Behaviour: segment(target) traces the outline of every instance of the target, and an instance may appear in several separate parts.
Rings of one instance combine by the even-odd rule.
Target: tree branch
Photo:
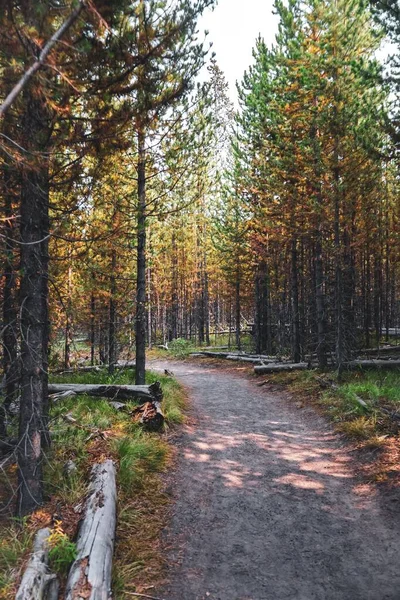
[[[48,41],[42,49],[38,58],[24,74],[8,95],[4,101],[0,106],[0,120],[17,97],[26,86],[34,75],[43,65],[47,57],[55,45],[63,36],[78,18],[80,14],[86,6],[86,0],[80,0],[79,4],[70,15]]]

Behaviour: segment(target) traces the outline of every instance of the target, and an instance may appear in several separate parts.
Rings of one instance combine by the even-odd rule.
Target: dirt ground
[[[157,361],[150,368],[169,368],[188,389],[191,402],[191,419],[178,441],[180,456],[175,474],[169,483],[169,492],[173,497],[173,515],[164,540],[169,563],[168,584],[153,595],[170,600],[400,600],[400,543],[399,510],[387,510],[375,488],[362,483],[357,474],[354,459],[328,423],[311,409],[289,401],[283,393],[266,391],[244,377],[198,364],[162,362]]]

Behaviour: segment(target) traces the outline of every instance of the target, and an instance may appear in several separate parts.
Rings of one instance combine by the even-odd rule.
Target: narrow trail
[[[194,364],[156,361],[151,368],[169,368],[189,390],[195,423],[186,427],[179,441],[179,462],[171,487],[174,502],[172,522],[165,535],[170,569],[168,575],[169,583],[155,595],[170,600],[400,600],[400,540],[398,518],[383,511],[372,487],[361,485],[353,469],[352,460],[327,422],[308,408],[301,409],[289,403],[282,394],[263,391],[244,377]]]

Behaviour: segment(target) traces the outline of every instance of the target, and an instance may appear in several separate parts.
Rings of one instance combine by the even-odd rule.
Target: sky
[[[235,82],[242,79],[243,74],[252,62],[252,49],[259,34],[263,37],[268,44],[273,43],[277,29],[277,18],[272,12],[273,0],[219,0],[214,11],[207,10],[199,21],[199,31],[209,30],[207,40],[213,43],[212,51],[216,52],[216,61],[224,73],[229,84],[231,99],[236,105],[237,97]]]

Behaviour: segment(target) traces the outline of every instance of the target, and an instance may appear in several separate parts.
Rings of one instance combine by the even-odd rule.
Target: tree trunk
[[[117,361],[116,340],[116,280],[115,273],[117,265],[116,254],[115,248],[113,249],[111,259],[110,293],[109,308],[109,348],[108,359],[109,367],[108,369],[110,374],[114,374],[116,359]]]
[[[236,271],[235,292],[235,333],[236,345],[239,351],[241,350],[241,290],[240,271],[238,266]]]
[[[6,157],[3,169],[4,201],[4,235],[5,239],[4,272],[3,305],[3,360],[5,396],[3,407],[7,411],[18,395],[19,381],[19,369],[17,353],[18,347],[17,321],[18,315],[16,303],[16,283],[14,247],[15,229],[15,224],[13,210],[13,195],[11,186],[15,186],[16,182],[12,179]],[[5,432],[0,433],[3,436]]]
[[[49,333],[48,316],[48,257],[49,219],[49,187],[47,158],[49,143],[49,130],[47,126],[47,112],[44,98],[35,90],[27,89],[24,95],[26,109],[22,122],[25,144],[33,154],[41,153],[40,158],[35,164],[23,166],[20,221],[21,233],[21,270],[22,274],[20,294],[21,344],[21,394],[18,455],[18,484],[17,512],[20,517],[34,511],[43,501],[42,460],[42,446],[48,444],[48,337]]]
[[[95,360],[95,333],[96,311],[96,301],[95,296],[93,291],[91,292],[90,311],[90,351],[91,349],[90,356],[90,362],[93,367]]]
[[[137,220],[137,286],[136,299],[137,303],[136,312],[136,374],[135,381],[137,385],[143,385],[145,381],[146,358],[145,354],[146,348],[146,161],[145,138],[144,130],[140,128],[138,132],[138,197]]]
[[[299,363],[301,359],[301,346],[300,331],[299,308],[299,298],[298,275],[297,246],[297,240],[294,238],[291,243],[291,288],[292,306],[292,325],[293,329],[292,350],[293,359],[295,363]]]

